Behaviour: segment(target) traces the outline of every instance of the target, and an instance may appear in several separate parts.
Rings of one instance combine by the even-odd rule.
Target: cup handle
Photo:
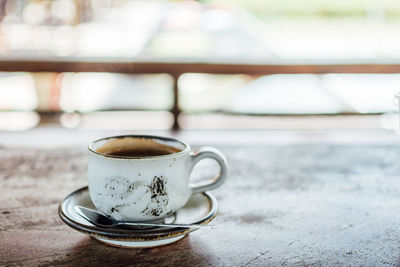
[[[210,158],[216,160],[220,167],[220,172],[212,179],[200,182],[190,186],[193,192],[193,193],[197,193],[211,190],[215,189],[221,185],[222,185],[226,178],[228,170],[228,163],[226,157],[218,150],[212,147],[201,147],[197,152],[191,153],[192,165],[192,170],[197,163],[201,160],[206,158]]]

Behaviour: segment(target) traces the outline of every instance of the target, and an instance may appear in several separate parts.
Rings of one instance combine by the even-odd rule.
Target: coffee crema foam
[[[168,145],[155,141],[157,140],[147,138],[127,137],[119,138],[112,139],[102,145],[96,149],[96,152],[107,155],[132,158],[156,156],[172,154],[182,151],[181,149]]]

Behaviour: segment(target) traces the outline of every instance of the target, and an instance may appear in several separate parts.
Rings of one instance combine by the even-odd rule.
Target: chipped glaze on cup
[[[181,208],[189,199],[192,194],[218,188],[224,181],[227,174],[227,161],[224,155],[214,148],[208,147],[202,148],[193,154],[188,144],[177,139],[153,136],[140,136],[132,135],[105,138],[93,142],[89,147],[88,170],[88,177],[90,197],[97,209],[117,220],[144,221],[157,221]],[[151,156],[132,158],[103,154],[96,151],[101,147],[113,143],[121,146],[130,142],[137,142],[141,140],[152,140],[162,145],[172,146],[182,151],[176,153],[158,156]],[[220,166],[220,173],[214,178],[200,184],[192,185],[189,180],[190,174],[195,164],[203,158],[211,158],[217,161]]]

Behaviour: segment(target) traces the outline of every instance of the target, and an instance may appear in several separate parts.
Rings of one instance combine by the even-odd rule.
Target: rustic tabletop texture
[[[180,241],[166,246],[144,249],[127,249],[108,246],[78,232],[64,224],[57,215],[58,203],[71,192],[86,185],[86,148],[82,145],[40,148],[27,146],[3,145],[0,149],[0,265],[83,266],[153,265],[170,266],[209,266],[322,265],[326,266],[345,265],[400,265],[400,181],[399,164],[400,152],[398,144],[381,143],[377,144],[326,143],[322,142],[270,143],[245,144],[237,143],[217,145],[227,156],[230,163],[230,173],[225,184],[213,192],[219,202],[219,213],[213,223],[217,227],[195,231]],[[205,162],[195,170],[196,177],[209,175],[216,171],[213,162]]]

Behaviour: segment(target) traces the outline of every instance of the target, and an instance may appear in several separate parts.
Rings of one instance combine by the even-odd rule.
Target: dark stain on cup
[[[153,180],[149,188],[151,192],[151,198],[153,199],[158,197],[167,195],[167,192],[166,194],[164,183],[166,183],[163,178],[163,176],[154,176]]]
[[[112,207],[110,211],[111,211],[111,213],[117,212],[121,211],[118,209],[125,206],[127,206],[127,204],[123,204],[121,205],[117,205],[114,207]]]
[[[151,201],[147,206],[142,212],[143,214],[155,216],[159,216],[165,212],[165,208],[166,208],[169,202],[169,198],[165,188],[165,184],[167,183],[166,179],[162,176],[154,176],[152,182],[148,187],[149,190],[151,194]]]

